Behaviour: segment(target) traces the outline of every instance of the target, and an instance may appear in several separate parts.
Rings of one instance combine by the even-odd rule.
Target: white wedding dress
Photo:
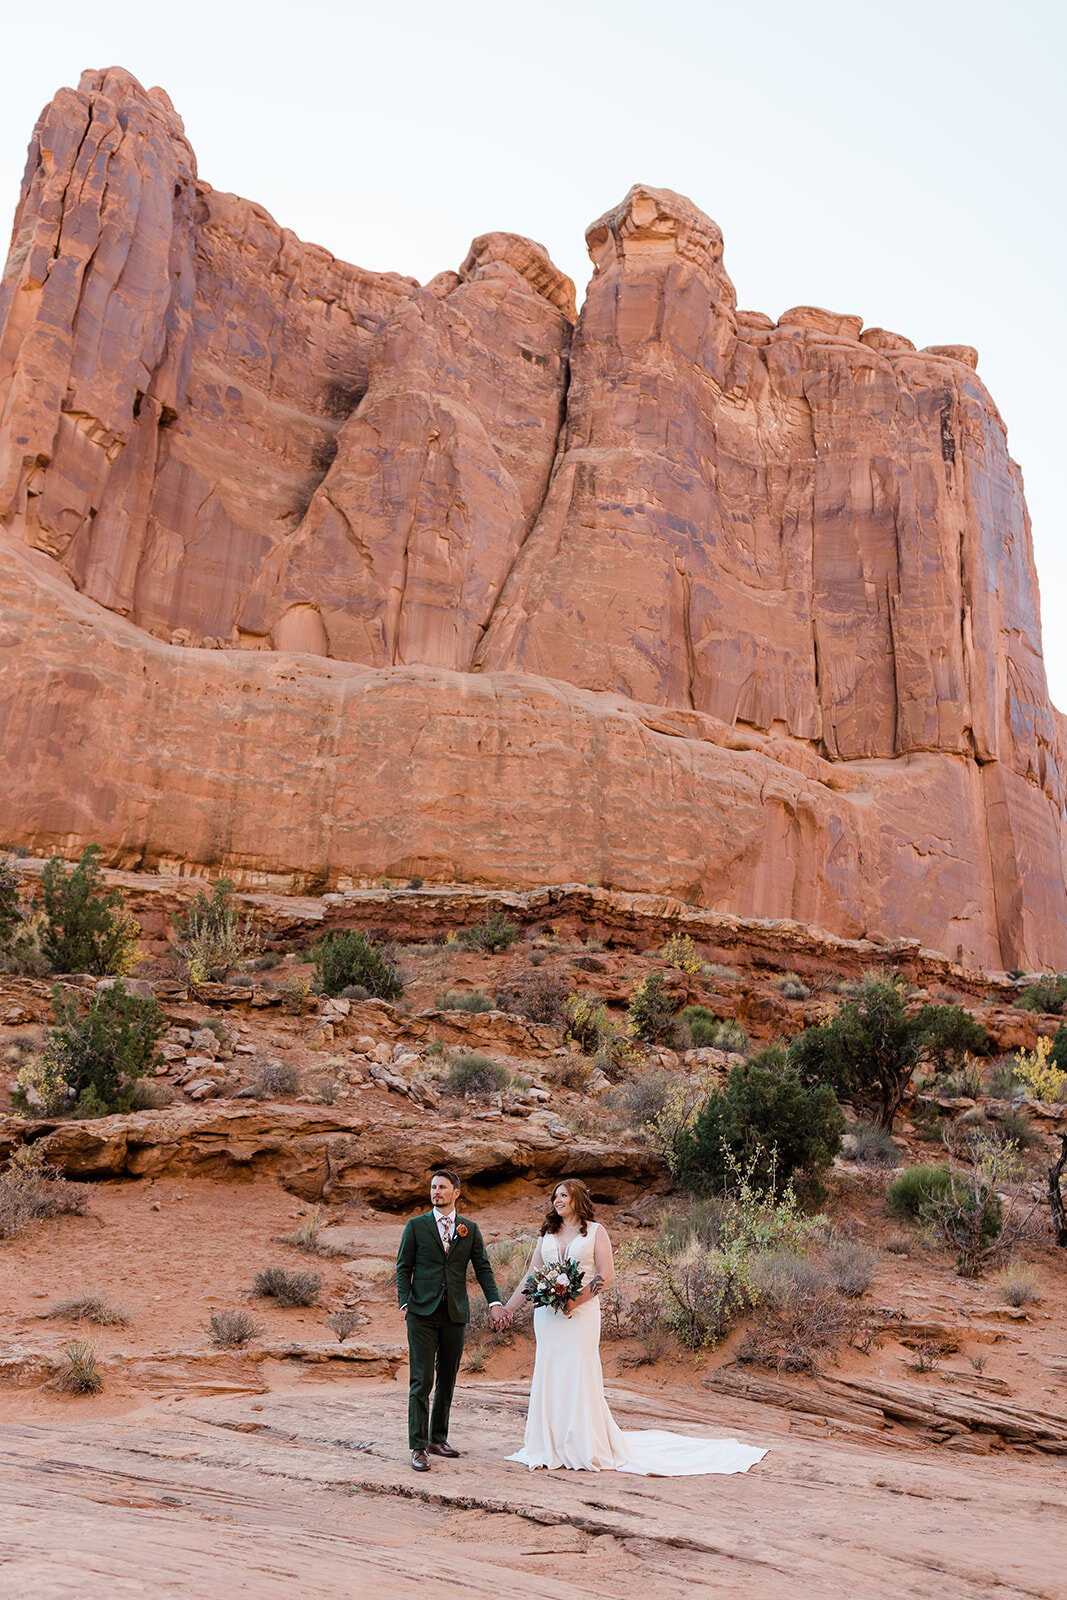
[[[743,1473],[762,1458],[767,1451],[732,1440],[689,1437],[665,1431],[623,1431],[617,1426],[606,1403],[599,1349],[601,1310],[597,1297],[572,1311],[569,1317],[550,1308],[537,1307],[534,1316],[536,1354],[523,1449],[507,1458],[532,1468],[572,1468],[596,1471],[611,1470],[640,1475],[670,1476]],[[579,1235],[567,1248],[567,1257],[577,1260],[587,1283],[594,1274],[595,1222],[588,1223],[586,1236]],[[542,1258],[546,1266],[560,1260],[558,1235],[548,1233],[542,1237]]]

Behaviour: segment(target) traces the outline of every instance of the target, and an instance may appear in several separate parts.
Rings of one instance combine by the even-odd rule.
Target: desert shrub
[[[56,1303],[42,1315],[48,1319],[91,1322],[99,1326],[127,1326],[130,1320],[128,1312],[122,1306],[112,1306],[98,1294],[83,1294]]]
[[[922,1216],[931,1222],[944,1243],[956,1250],[956,1267],[960,1277],[977,1277],[999,1255],[1004,1255],[1019,1238],[1035,1208],[1022,1206],[1023,1170],[1018,1151],[995,1136],[979,1136],[966,1149],[966,1162],[949,1166],[949,1191],[931,1199],[922,1209]]]
[[[824,1084],[806,1088],[793,1068],[787,1065],[783,1048],[770,1046],[731,1071],[726,1088],[708,1095],[689,1128],[679,1136],[677,1174],[684,1186],[695,1191],[724,1188],[733,1165],[749,1166],[758,1184],[780,1190],[796,1178],[815,1184],[829,1166],[840,1148],[845,1122],[832,1088]]]
[[[569,1054],[552,1063],[548,1070],[551,1081],[560,1087],[578,1093],[584,1093],[590,1086],[595,1070],[593,1062],[586,1056],[579,1054]]]
[[[610,1109],[620,1115],[633,1128],[644,1131],[653,1126],[657,1117],[667,1104],[674,1089],[684,1080],[662,1068],[652,1068],[635,1073],[613,1088],[605,1100]],[[694,1109],[699,1097],[694,1098]]]
[[[660,952],[661,958],[671,966],[689,975],[694,975],[702,970],[703,962],[690,935],[676,934],[670,936]]]
[[[519,927],[502,912],[494,912],[486,916],[482,921],[457,931],[457,941],[463,948],[493,953],[510,948],[519,938]]]
[[[920,1221],[925,1207],[934,1199],[941,1199],[951,1193],[949,1170],[945,1165],[919,1165],[906,1168],[892,1182],[887,1192],[886,1201],[889,1210],[914,1222]]]
[[[178,1099],[177,1093],[170,1085],[149,1079],[141,1078],[134,1084],[129,1107],[130,1111],[159,1111],[172,1106]]]
[[[850,1129],[854,1142],[854,1161],[864,1164],[894,1168],[900,1164],[901,1151],[884,1128],[869,1120],[861,1119]]]
[[[53,993],[52,1020],[37,1069],[37,1098],[59,1099],[58,1084],[67,1086],[66,1104],[55,1109],[73,1110],[75,1116],[92,1117],[127,1110],[132,1103],[138,1080],[157,1063],[156,1045],[167,1025],[157,1002],[128,993],[121,980],[96,993],[82,1015],[77,996],[64,1001],[57,986]],[[22,1075],[12,1099],[21,1111],[35,1109],[31,1083]]]
[[[12,1237],[34,1220],[65,1214],[84,1215],[88,1206],[87,1193],[83,1186],[71,1184],[47,1161],[44,1150],[38,1145],[21,1145],[13,1152],[5,1169],[0,1175],[0,1239]]]
[[[741,1364],[750,1364],[776,1371],[820,1373],[827,1357],[834,1359],[840,1346],[855,1337],[860,1320],[852,1305],[826,1283],[808,1289],[794,1283],[780,1297],[760,1299],[755,1308],[752,1322],[737,1348],[735,1359]]]
[[[403,995],[403,983],[392,956],[383,947],[353,930],[329,934],[311,952],[323,993],[336,997],[348,986],[359,985],[372,996],[388,1001],[395,1001]]]
[[[249,961],[249,965],[252,971],[268,971],[276,968],[283,963],[285,958],[282,952],[277,950],[269,950]]]
[[[336,1336],[338,1341],[342,1343],[359,1329],[362,1318],[360,1312],[356,1309],[347,1307],[331,1313],[325,1319],[326,1324]]]
[[[592,1056],[594,1062],[609,1078],[616,1080],[637,1066],[642,1058],[626,1030],[608,1015],[606,1005],[592,997],[575,993],[568,996],[564,1006],[567,1035]]]
[[[1067,973],[1044,974],[1024,990],[1014,1003],[1016,1007],[1033,1012],[1062,1015],[1067,1007]]]
[[[877,1263],[877,1252],[860,1242],[851,1240],[832,1240],[826,1246],[824,1252],[825,1267],[832,1289],[848,1298],[857,1298],[866,1292],[873,1279]]]
[[[44,915],[41,932],[41,947],[53,970],[60,972],[85,972],[97,975],[127,975],[136,964],[139,926],[122,908],[122,894],[117,888],[108,890],[99,863],[100,847],[90,843],[69,875],[60,856],[51,856],[42,873]]]
[[[95,1348],[91,1344],[80,1341],[72,1341],[64,1350],[66,1365],[53,1381],[56,1388],[68,1394],[77,1396],[97,1394],[103,1389],[103,1377],[98,1366]]]
[[[289,974],[278,987],[281,1008],[284,1013],[298,1016],[302,1014],[308,1003],[312,988],[310,980],[295,973]],[[361,997],[366,998],[366,993]]]
[[[674,1003],[666,992],[662,973],[654,970],[635,983],[630,996],[628,1008],[628,1031],[631,1037],[648,1043],[670,1045],[675,1042]]]
[[[1033,1147],[1040,1142],[1040,1138],[1022,1107],[1012,1106],[997,1119],[996,1128],[999,1135],[1004,1142],[1013,1144],[1021,1152]]]
[[[989,1077],[988,1092],[991,1097],[1003,1099],[1012,1099],[1015,1095],[1023,1092],[1023,1087],[1015,1077],[1014,1057],[1005,1057],[997,1061],[993,1067]]]
[[[1067,1071],[1055,1064],[1052,1058],[1054,1042],[1046,1037],[1038,1038],[1035,1050],[1031,1052],[1022,1050],[1016,1055],[1013,1070],[1015,1078],[1038,1100],[1054,1103],[1062,1103],[1067,1096]]]
[[[26,918],[7,943],[0,943],[0,971],[26,977],[44,977],[52,971],[51,963],[42,946],[43,914],[35,914]]]
[[[298,1228],[279,1237],[278,1242],[304,1252],[327,1258],[343,1256],[345,1252],[343,1248],[323,1240],[321,1234],[324,1219],[321,1205],[315,1205],[307,1214]]]
[[[717,1248],[721,1240],[724,1202],[720,1196],[703,1196],[690,1199],[686,1206],[673,1206],[662,1213],[656,1233],[656,1241],[672,1254],[679,1255],[696,1244],[706,1250]]]
[[[811,995],[811,989],[794,972],[788,972],[780,977],[777,981],[776,986],[783,997],[790,1000],[801,1001],[809,999]]]
[[[242,923],[230,897],[235,885],[228,878],[219,878],[212,887],[209,895],[199,890],[175,925],[175,946],[187,969],[189,982],[194,985],[225,980],[239,964],[258,950],[259,940],[252,930],[252,920],[249,915]]]
[[[274,1059],[269,1059],[259,1064],[251,1080],[252,1098],[263,1101],[274,1099],[281,1095],[299,1093],[301,1082],[299,1073],[293,1064]]]
[[[1052,1040],[1052,1046],[1049,1059],[1051,1064],[1067,1071],[1067,1025],[1061,1021]]]
[[[272,1265],[255,1274],[253,1281],[253,1293],[262,1298],[273,1298],[280,1307],[305,1307],[317,1303],[322,1287],[322,1275],[317,1272],[294,1272]]]
[[[212,1344],[221,1349],[232,1349],[242,1347],[263,1334],[264,1328],[249,1312],[239,1309],[225,1309],[210,1313],[206,1326]]]
[[[449,1069],[441,1084],[443,1092],[449,1096],[460,1097],[486,1098],[505,1089],[510,1082],[510,1074],[507,1068],[487,1055],[468,1051],[458,1051],[451,1054]]]
[[[0,949],[9,945],[21,928],[24,920],[19,895],[20,880],[12,865],[11,856],[5,855],[0,858]]]
[[[438,993],[435,998],[435,1007],[440,1010],[459,1010],[474,1013],[482,1013],[495,1010],[494,999],[482,989],[467,991],[452,989],[447,989]]]
[[[566,979],[550,971],[537,971],[521,975],[496,990],[496,1004],[508,1012],[519,1015],[536,1024],[555,1026],[562,1026],[566,1020],[566,1006],[570,991]]]
[[[678,1025],[686,1030],[689,1039],[694,1047],[707,1046],[718,1027],[718,1019],[710,1009],[701,1004],[688,1005],[679,1012],[676,1020]]]
[[[795,1292],[810,1293],[829,1287],[829,1277],[824,1267],[803,1250],[781,1249],[766,1252],[754,1258],[751,1269],[756,1295],[761,1303],[782,1304]]]
[[[678,1174],[684,1140],[713,1087],[709,1073],[688,1075],[646,1072],[635,1079],[634,1116],[640,1116],[639,1125],[650,1146],[661,1154],[672,1172]]]
[[[673,1246],[658,1240],[653,1243],[637,1241],[620,1253],[624,1266],[638,1260],[652,1269],[653,1287],[664,1325],[689,1349],[699,1349],[722,1338],[741,1313],[757,1303],[760,1291],[754,1267],[757,1259],[775,1251],[800,1252],[813,1231],[825,1224],[825,1217],[802,1215],[794,1190],[788,1187],[779,1196],[759,1186],[751,1163],[746,1169],[735,1164],[730,1175],[731,1191],[722,1202],[717,1224],[717,1242],[710,1247],[692,1233]]]
[[[913,1015],[906,1013],[907,987],[899,978],[868,974],[835,1017],[798,1035],[789,1046],[789,1060],[806,1083],[828,1082],[840,1096],[860,1105],[877,1104],[879,1124],[891,1133],[895,1116],[921,1060],[942,1070],[959,1061],[967,1050],[984,1051],[989,1047],[986,1031],[962,1007],[925,1004]]]
[[[1044,1297],[1036,1273],[1029,1267],[1020,1263],[1011,1263],[996,1275],[995,1281],[1008,1305],[1019,1308],[1029,1304],[1039,1303]]]
[[[735,1054],[743,1054],[749,1047],[749,1036],[741,1023],[732,1019],[718,1021],[704,1042],[709,1047]]]

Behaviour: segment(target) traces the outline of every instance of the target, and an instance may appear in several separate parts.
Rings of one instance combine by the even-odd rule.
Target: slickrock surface
[[[35,132],[0,300],[0,597],[4,612],[4,842],[72,851],[96,838],[114,865],[183,862],[308,886],[388,874],[531,884],[570,880],[676,893],[712,909],[801,920],[843,935],[907,935],[991,967],[1067,964],[1062,825],[1064,729],[1046,694],[1033,560],[1020,475],[969,346],[924,349],[855,315],[797,306],[777,320],[738,309],[717,226],[680,195],[639,185],[588,231],[595,276],[577,320],[572,286],[532,240],[490,232],[429,285],[348,266],[281,229],[258,206],[206,187],[167,95],[112,68],[58,94]]]
[[[88,1600],[106,1596],[152,1597],[171,1588],[188,1593],[243,1593],[269,1600],[416,1596],[438,1586],[463,1595],[614,1596],[634,1586],[664,1599],[694,1594],[790,1600],[801,1594],[839,1600],[884,1600],[887,1595],[938,1593],[959,1600],[1052,1598],[1060,1581],[1056,1530],[1062,1519],[1044,1464],[885,1456],[837,1438],[816,1442],[789,1436],[775,1412],[737,1411],[722,1398],[703,1405],[612,1389],[611,1400],[624,1427],[667,1427],[715,1436],[735,1432],[771,1450],[747,1476],[664,1480],[609,1474],[532,1473],[504,1459],[522,1437],[522,1394],[517,1385],[463,1384],[452,1417],[464,1454],[419,1480],[410,1472],[402,1438],[403,1394],[379,1384],[241,1398],[189,1401],[119,1421],[68,1423],[61,1440],[40,1423],[16,1422],[0,1427],[0,1475],[6,1512],[0,1596]]]

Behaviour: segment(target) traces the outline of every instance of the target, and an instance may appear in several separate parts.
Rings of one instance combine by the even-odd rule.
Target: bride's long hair
[[[562,1219],[555,1210],[554,1197],[560,1186],[566,1189],[578,1220],[581,1235],[586,1235],[588,1222],[594,1219],[594,1210],[592,1197],[588,1188],[582,1180],[568,1178],[559,1181],[553,1189],[540,1230],[541,1236],[558,1231],[562,1225]]]

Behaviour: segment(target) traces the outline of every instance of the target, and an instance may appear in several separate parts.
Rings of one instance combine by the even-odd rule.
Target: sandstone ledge
[[[614,1146],[585,1139],[560,1139],[530,1123],[494,1124],[491,1134],[446,1121],[371,1120],[327,1107],[276,1105],[237,1106],[211,1103],[83,1121],[0,1122],[0,1160],[21,1143],[36,1143],[69,1179],[150,1178],[178,1175],[225,1179],[272,1175],[302,1200],[332,1203],[360,1200],[375,1206],[398,1209],[423,1202],[427,1172],[440,1165],[455,1167],[472,1202],[527,1186],[540,1189],[562,1175],[583,1176],[599,1199],[628,1201],[639,1192],[668,1183],[666,1169],[658,1156],[637,1146]]]

